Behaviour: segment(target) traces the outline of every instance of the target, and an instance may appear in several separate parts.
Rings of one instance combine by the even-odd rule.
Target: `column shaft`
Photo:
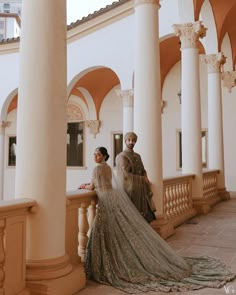
[[[27,258],[34,261],[55,258],[65,255],[65,216],[66,166],[66,66],[66,0],[42,1],[23,0],[22,28],[20,50],[20,72],[17,129],[17,154],[16,177],[16,189],[15,194],[17,198],[26,197],[35,199],[39,206],[38,212],[30,218],[28,225],[28,233]]]
[[[181,107],[181,117],[182,139],[182,173],[184,174],[188,173],[195,174],[195,177],[193,185],[193,198],[202,198],[203,196],[202,158],[201,137],[201,114],[200,93],[199,70],[199,66],[198,43],[199,37],[205,37],[206,29],[202,26],[201,22],[196,22],[194,23],[189,23],[177,25],[174,25],[175,34],[180,37],[181,43],[181,57],[182,73],[181,90],[182,94],[181,99],[182,102]]]
[[[208,67],[208,149],[209,169],[218,169],[220,172],[218,176],[218,189],[225,189],[224,166],[224,158],[223,135],[223,128],[222,105],[222,100],[221,77],[221,65],[225,64],[226,58],[221,52],[217,54],[212,54],[205,56],[203,56],[203,60],[207,63]]]
[[[138,136],[138,141],[136,145],[136,151],[141,154],[144,164],[151,182],[154,195],[154,200],[159,214],[163,214],[163,203],[162,148],[161,105],[160,70],[159,34],[159,21],[158,16],[159,0],[148,1],[142,0],[135,0],[135,62],[134,85],[134,130]]]
[[[117,94],[122,98],[123,106],[123,134],[127,133],[128,132],[133,131],[133,90],[131,89],[129,90],[121,90],[117,91]]]

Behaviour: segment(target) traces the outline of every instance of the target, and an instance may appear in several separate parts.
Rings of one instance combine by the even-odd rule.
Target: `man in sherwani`
[[[118,182],[122,187],[141,214],[147,221],[149,223],[156,219],[155,214],[155,208],[152,199],[153,194],[151,190],[151,185],[148,179],[147,174],[145,169],[140,155],[133,150],[135,145],[137,141],[137,135],[133,132],[126,133],[124,138],[126,146],[126,148],[124,151],[117,155],[116,159],[117,175]]]

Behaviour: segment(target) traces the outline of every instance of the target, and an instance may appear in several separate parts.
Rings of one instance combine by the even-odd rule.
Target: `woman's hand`
[[[90,185],[87,183],[83,183],[85,184],[81,184],[79,187],[79,189],[86,189],[86,185]]]

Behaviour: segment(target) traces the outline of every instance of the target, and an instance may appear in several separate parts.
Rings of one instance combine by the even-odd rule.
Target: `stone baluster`
[[[85,251],[86,253],[86,247],[88,239],[88,235],[87,234],[89,229],[89,225],[87,217],[88,208],[89,204],[87,203],[82,203],[80,208],[79,209],[79,233],[78,237],[79,241],[79,256],[80,256],[82,261],[84,261]]]
[[[89,228],[88,237],[90,234],[90,232],[96,215],[96,201],[94,200],[92,200],[90,205],[89,208],[88,220]]]

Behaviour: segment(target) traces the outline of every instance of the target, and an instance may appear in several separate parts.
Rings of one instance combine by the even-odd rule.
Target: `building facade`
[[[27,256],[29,263],[29,282],[34,276],[34,266],[37,270],[37,261],[41,261],[46,274],[36,274],[36,283],[28,283],[32,289],[36,288],[37,279],[47,278],[48,272],[45,260],[52,258],[52,263],[55,267],[55,278],[60,277],[56,270],[59,263],[67,282],[75,280],[66,259],[64,244],[66,224],[65,191],[75,191],[81,183],[89,181],[94,164],[93,153],[96,146],[106,146],[111,154],[109,164],[115,169],[114,157],[122,148],[122,135],[128,131],[135,131],[138,135],[136,150],[141,154],[151,182],[160,223],[164,226],[162,236],[167,236],[172,232],[166,223],[166,216],[172,214],[168,208],[176,206],[175,197],[191,187],[191,208],[184,218],[175,219],[176,224],[198,212],[207,213],[214,202],[229,198],[229,191],[235,191],[236,160],[234,154],[236,142],[232,131],[236,127],[235,108],[235,56],[233,23],[236,7],[233,1],[190,0],[121,0],[81,20],[66,27],[66,0],[39,0],[33,8],[29,0],[24,0],[23,13],[24,24],[20,41],[12,39],[0,44],[0,80],[5,82],[0,84],[0,193],[3,200],[31,198],[37,202],[39,211],[30,219],[28,233],[30,244]],[[165,179],[172,177],[191,177],[191,182],[173,186],[176,194],[168,206],[165,205],[171,193],[165,194],[166,184]],[[86,215],[86,202],[80,208],[81,218]],[[86,233],[81,233],[80,242],[86,240]],[[72,196],[67,204],[74,204]],[[38,247],[43,239],[45,247]],[[77,220],[71,208],[72,219]],[[88,226],[81,221],[81,228]],[[205,177],[214,172],[214,177]],[[52,234],[56,240],[52,244]]]
[[[8,0],[4,1],[0,0],[0,40],[17,37],[20,36],[21,16],[22,0]]]

